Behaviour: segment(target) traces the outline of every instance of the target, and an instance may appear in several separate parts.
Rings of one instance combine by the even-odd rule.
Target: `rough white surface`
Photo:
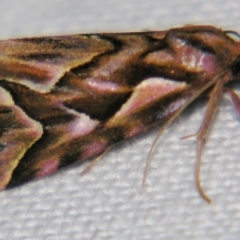
[[[221,239],[225,240],[240,239],[240,150],[239,146],[240,136],[240,122],[229,100],[224,98],[204,151],[202,169],[202,182],[205,190],[214,202],[209,205],[200,198],[195,188],[193,175],[195,152],[194,138],[180,141],[180,137],[196,132],[203,115],[205,100],[203,99],[194,104],[165,132],[156,149],[148,176],[146,189],[142,189],[141,184],[146,156],[156,133],[157,127],[148,133],[122,144],[111,150],[91,172],[82,178],[79,174],[86,165],[69,169],[53,176],[12,190],[0,193],[0,239],[34,240],[101,239],[130,239],[143,240],[166,239]],[[0,0],[0,14],[1,38],[43,35],[59,35],[84,32],[157,30],[189,24],[211,24],[240,32],[239,19],[239,1],[179,0],[169,1],[157,0],[128,0],[116,1],[90,0],[86,1],[44,0],[38,1],[28,0],[14,1]]]

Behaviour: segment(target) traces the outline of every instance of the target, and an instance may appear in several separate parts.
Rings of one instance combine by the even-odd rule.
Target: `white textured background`
[[[78,175],[85,166],[72,168],[55,175],[0,194],[0,239],[42,240],[95,239],[127,239],[144,240],[167,239],[220,239],[225,240],[240,239],[240,122],[229,100],[224,97],[204,151],[202,169],[202,182],[205,190],[214,202],[209,205],[200,198],[195,188],[193,173],[194,169],[195,147],[195,139],[180,140],[180,137],[196,132],[201,121],[206,100],[203,99],[194,104],[167,130],[157,146],[151,166],[145,191],[141,188],[141,184],[146,156],[156,133],[157,128],[144,135],[122,144],[111,150],[91,172],[82,178]],[[14,1],[0,0],[0,37],[4,39],[16,37],[50,35],[60,35],[73,33],[154,30],[160,30],[187,24],[211,24],[240,32],[240,0],[227,1],[213,0],[177,0],[173,1],[159,0],[124,0],[120,1],[102,0],[70,0],[43,0],[39,1],[29,0]]]

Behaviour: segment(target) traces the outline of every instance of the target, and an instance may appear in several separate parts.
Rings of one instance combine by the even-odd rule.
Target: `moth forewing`
[[[63,167],[86,159],[104,152],[114,144],[143,132],[158,122],[164,130],[188,105],[206,91],[212,91],[203,123],[197,134],[197,166],[199,165],[200,155],[202,144],[211,120],[211,114],[217,107],[225,83],[238,75],[238,71],[232,71],[240,50],[238,41],[231,38],[226,32],[211,26],[188,26],[164,31],[134,33],[88,34],[67,36],[18,39],[0,41],[0,131],[0,167],[1,189],[9,188],[53,173]],[[208,200],[201,187],[197,180],[198,189],[204,199]],[[200,168],[196,166],[196,179],[200,179],[198,173]]]

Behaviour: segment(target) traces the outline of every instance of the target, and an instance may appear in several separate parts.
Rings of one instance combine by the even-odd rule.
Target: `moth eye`
[[[236,77],[239,78],[240,76],[240,60],[237,60],[239,61],[235,61],[237,62],[233,65],[231,71],[232,69],[232,74],[235,79]]]

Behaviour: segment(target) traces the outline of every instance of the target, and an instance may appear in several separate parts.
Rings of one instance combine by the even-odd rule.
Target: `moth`
[[[64,167],[103,153],[114,144],[143,132],[155,124],[160,124],[162,131],[191,103],[200,96],[207,93],[209,98],[203,121],[196,135],[197,140],[195,176],[197,188],[200,194],[206,201],[211,201],[202,189],[199,178],[201,151],[210,125],[224,91],[230,95],[237,111],[240,115],[240,100],[234,91],[225,87],[226,83],[231,80],[239,79],[240,65],[240,44],[232,35],[238,36],[236,32],[222,30],[211,26],[186,26],[163,31],[159,31],[136,33],[120,33],[82,34],[67,36],[43,37],[7,40],[0,41],[0,189],[7,189],[54,173]]]

